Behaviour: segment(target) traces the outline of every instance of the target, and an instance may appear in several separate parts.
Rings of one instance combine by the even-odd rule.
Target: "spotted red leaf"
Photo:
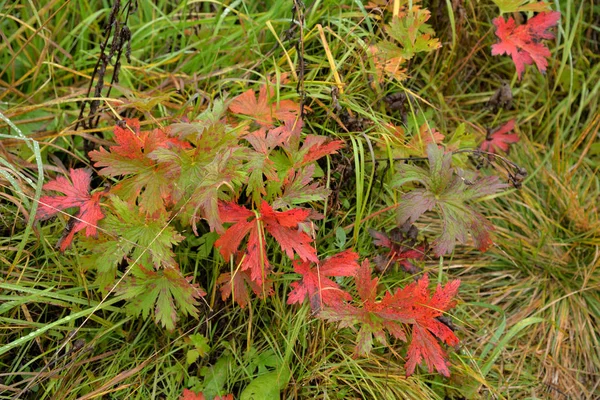
[[[241,269],[250,271],[251,279],[260,284],[269,270],[269,263],[266,253],[266,243],[265,230],[272,236],[289,258],[293,259],[295,253],[304,261],[318,261],[315,248],[311,246],[312,238],[299,229],[300,224],[306,221],[311,211],[303,209],[293,209],[281,212],[275,211],[267,202],[263,201],[259,210],[253,211],[247,209],[232,202],[223,202],[219,204],[219,214],[223,223],[233,223],[215,243],[224,257],[228,258],[238,252],[242,240],[247,236],[248,237]]]
[[[535,63],[541,72],[545,72],[547,65],[547,58],[551,55],[550,50],[540,41],[543,39],[553,39],[555,35],[547,30],[557,24],[560,18],[560,12],[542,12],[533,17],[523,24],[517,26],[515,20],[511,17],[506,21],[500,16],[492,20],[497,29],[495,33],[501,42],[492,45],[492,55],[499,55],[506,54],[511,56],[520,79],[525,69],[525,65],[530,65]]]
[[[97,222],[105,217],[100,207],[100,199],[105,193],[100,191],[90,195],[91,171],[87,169],[70,169],[69,173],[72,183],[67,178],[60,176],[44,185],[43,189],[62,193],[66,196],[42,196],[39,201],[39,206],[35,218],[39,220],[44,220],[53,216],[62,210],[77,207],[79,209],[70,222],[60,243],[60,250],[63,251],[71,244],[74,234],[84,229],[86,236],[95,236],[97,233]]]
[[[293,290],[289,293],[287,304],[302,303],[307,297],[313,311],[321,310],[323,305],[331,306],[353,299],[349,294],[341,289],[338,284],[327,277],[337,276],[354,276],[359,269],[358,256],[354,251],[348,250],[330,257],[312,267],[310,262],[297,260],[294,263],[294,271],[302,276],[302,281],[290,284]]]
[[[497,154],[499,150],[500,150],[506,153],[509,149],[509,145],[513,143],[517,143],[519,140],[517,133],[509,134],[509,132],[513,130],[515,125],[515,119],[512,119],[502,126],[494,131],[492,131],[487,135],[486,139],[480,146],[481,150]]]

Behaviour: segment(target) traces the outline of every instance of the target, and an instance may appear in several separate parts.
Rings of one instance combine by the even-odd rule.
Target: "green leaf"
[[[477,140],[474,134],[470,132],[467,132],[465,124],[461,122],[457,127],[455,131],[445,142],[446,149],[449,151],[454,151],[467,148],[468,149],[477,148]],[[461,155],[454,155],[453,158],[453,162],[458,165],[463,166],[467,164],[467,158],[465,154],[464,158],[459,156]]]
[[[163,199],[169,198],[170,194],[173,190],[171,186],[172,182],[167,176],[163,168],[157,167],[147,168],[138,172],[134,177],[128,178],[121,181],[118,187],[112,192],[122,198],[131,199],[138,197],[138,206],[148,214],[152,214],[162,209],[164,204]]]
[[[254,347],[251,347],[246,356],[249,360],[248,368],[250,373],[254,373],[258,368],[258,374],[260,375],[271,371],[270,369],[274,368],[277,369],[282,365],[282,361],[280,357],[275,354],[273,350],[266,350],[259,353]]]
[[[220,233],[224,231],[218,211],[218,202],[227,187],[231,192],[237,193],[237,189],[246,181],[247,175],[243,168],[239,168],[242,161],[241,155],[238,148],[226,149],[216,154],[213,160],[202,169],[202,177],[198,181],[191,195],[191,201],[187,202],[185,208],[186,213],[191,216],[191,222],[193,230],[197,235],[197,228],[196,223],[199,218],[205,218],[209,224],[211,228]]]
[[[206,337],[201,334],[193,334],[189,336],[189,339],[194,348],[187,351],[186,357],[187,365],[194,363],[199,357],[203,357],[207,355],[211,348]]]
[[[94,256],[92,256],[93,264],[97,270],[95,284],[99,285],[100,290],[104,293],[108,292],[115,281],[118,266],[127,255],[128,253],[122,245],[123,240],[109,238],[104,242],[94,241],[92,245],[93,246]],[[106,240],[106,238],[103,234],[104,239]]]
[[[275,208],[281,208],[292,207],[296,205],[314,201],[322,201],[326,199],[330,192],[330,190],[316,183],[311,183],[315,172],[315,164],[311,164],[296,171],[290,170],[288,177],[284,178],[283,194],[272,203]]]
[[[120,237],[119,245],[121,249],[115,254],[129,254],[132,260],[149,260],[155,267],[175,265],[174,255],[172,251],[172,246],[177,244],[184,239],[169,223],[168,214],[164,211],[157,213],[151,217],[147,217],[140,209],[122,200],[116,196],[110,196],[114,212],[105,218],[105,229],[115,236]],[[108,255],[109,260],[116,261],[112,257]]]
[[[126,281],[124,285],[117,289],[124,299],[131,300],[127,307],[128,314],[138,317],[140,314],[144,320],[154,311],[156,324],[161,323],[168,331],[174,331],[178,310],[186,315],[198,316],[198,310],[194,307],[198,304],[197,299],[206,294],[196,285],[192,284],[182,276],[179,270],[171,267],[156,271],[147,269],[140,265],[135,265],[132,269],[132,277]]]
[[[531,2],[531,0],[492,0],[500,9],[501,14],[517,12],[526,11],[543,12],[548,11],[552,11],[548,3],[542,1],[538,2]]]
[[[435,33],[426,22],[430,17],[430,12],[415,6],[402,15],[393,18],[391,24],[385,27],[386,32],[402,46],[401,52],[395,53],[408,60],[414,57],[415,54],[421,52],[430,52],[441,47],[439,40],[431,37]],[[385,49],[389,53],[391,49],[388,45]]]
[[[347,238],[345,230],[341,227],[337,227],[335,231],[336,240],[336,244],[339,248],[343,248],[346,244]]]
[[[186,354],[186,363],[188,366],[194,363],[200,356],[200,352],[196,349],[190,349],[192,350],[188,350]]]
[[[248,161],[245,167],[249,173],[246,192],[247,195],[252,197],[253,201],[258,204],[262,198],[266,195],[265,183],[263,177],[264,176],[268,181],[275,182],[279,181],[276,168],[273,162],[267,155],[253,151],[248,151]]]
[[[240,396],[240,400],[278,399],[280,398],[280,391],[287,386],[287,384],[291,376],[289,371],[286,367],[282,367],[279,371],[270,372],[259,376],[251,381],[243,391]]]
[[[233,360],[232,356],[228,354],[225,354],[220,357],[214,365],[209,367],[203,367],[200,373],[204,376],[203,393],[207,399],[211,399],[218,395],[224,394],[224,387],[229,378],[230,372],[232,366]]]

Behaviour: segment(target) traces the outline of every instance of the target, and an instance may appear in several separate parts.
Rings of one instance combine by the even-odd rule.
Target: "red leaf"
[[[90,194],[91,173],[88,169],[70,169],[70,175],[72,183],[64,177],[60,176],[44,185],[43,189],[62,193],[66,196],[42,196],[40,199],[40,205],[37,211],[35,218],[39,220],[45,220],[55,215],[61,210],[73,207],[78,207],[79,211],[72,217],[75,222],[68,225],[64,235],[60,242],[60,251],[64,251],[71,243],[75,233],[85,229],[86,236],[95,236],[97,233],[97,223],[104,217],[99,204],[101,196],[105,194],[104,192],[98,192],[94,194]]]
[[[99,171],[104,175],[115,176],[138,172],[137,169],[130,171],[131,163],[126,160],[145,160],[149,161],[148,156],[151,152],[159,148],[166,148],[174,146],[187,149],[191,148],[190,144],[168,136],[166,130],[156,129],[149,131],[141,131],[139,119],[125,119],[125,123],[124,127],[116,124],[113,131],[116,144],[110,147],[110,153],[101,147],[100,150],[91,151],[89,155],[96,162],[95,167],[106,167]]]
[[[179,400],[205,400],[205,395],[201,392],[197,394],[194,392],[190,390],[186,389],[184,389],[182,395]]]
[[[305,209],[292,209],[287,211],[281,212],[274,211],[268,203],[263,201],[261,207],[262,220],[267,230],[275,239],[290,259],[294,259],[294,252],[299,255],[302,260],[317,262],[316,250],[311,246],[312,238],[305,233],[299,230],[299,224],[303,222],[308,218],[310,211]]]
[[[429,277],[425,275],[418,281],[412,283],[403,289],[399,289],[393,296],[394,311],[392,312],[399,320],[413,325],[413,333],[412,340],[409,346],[406,368],[407,376],[412,374],[416,366],[424,359],[431,373],[434,369],[446,377],[450,375],[447,364],[445,351],[437,343],[436,337],[447,344],[453,346],[458,345],[458,339],[450,328],[438,319],[446,311],[456,305],[454,299],[460,285],[460,280],[449,281],[444,288],[439,283],[432,297],[429,293]]]
[[[303,120],[295,117],[293,118],[284,120],[284,124],[274,129],[273,130],[272,134],[278,134],[285,138],[283,142],[287,144],[287,147],[296,150],[301,138],[301,133],[303,126]]]
[[[458,339],[447,325],[439,320],[443,313],[455,305],[454,297],[457,293],[460,284],[458,280],[450,282],[443,288],[439,284],[431,297],[428,290],[429,281],[427,275],[394,293],[386,292],[381,300],[377,302],[377,278],[372,279],[369,264],[365,259],[355,278],[356,285],[360,300],[355,302],[358,306],[342,303],[325,309],[320,316],[331,321],[339,322],[341,327],[353,327],[357,324],[361,325],[357,337],[356,354],[366,355],[370,352],[374,336],[382,344],[386,344],[386,331],[397,338],[406,341],[403,324],[413,325],[413,336],[409,347],[406,367],[407,375],[411,375],[418,364],[424,359],[430,371],[434,369],[448,377],[449,373],[445,352],[438,343],[436,337],[450,346],[458,345]]]
[[[299,105],[290,100],[283,100],[273,103],[270,101],[272,96],[271,90],[268,90],[266,84],[261,87],[257,99],[254,91],[250,89],[233,99],[229,107],[230,111],[237,114],[247,115],[251,117],[260,125],[267,127],[273,127],[274,119],[283,120],[293,119],[297,116],[299,109]]]
[[[197,394],[191,390],[185,389],[184,388],[182,396],[178,399],[181,400],[204,400],[206,399],[203,393],[204,392],[201,392]],[[234,394],[226,394],[228,395],[219,396],[215,396],[213,400],[234,400],[233,395]]]
[[[321,263],[317,263],[316,268],[311,268],[309,262],[297,260],[294,263],[294,271],[302,276],[302,281],[290,284],[293,289],[289,294],[287,304],[301,303],[308,297],[313,311],[321,310],[323,305],[332,306],[342,303],[345,300],[349,302],[352,298],[349,294],[341,289],[338,284],[327,278],[333,276],[354,276],[359,269],[358,256],[354,251],[348,250],[328,258]]]
[[[233,293],[233,299],[241,308],[245,308],[250,300],[250,297],[246,285],[248,285],[256,295],[260,298],[271,296],[274,292],[272,286],[272,282],[267,279],[261,284],[259,284],[252,280],[249,271],[238,271],[233,274],[233,279],[231,273],[222,273],[217,280],[217,285],[221,285],[220,289],[222,301],[226,301]]]
[[[406,375],[411,376],[416,367],[424,359],[429,369],[429,372],[433,372],[433,368],[443,375],[448,377],[450,375],[447,364],[446,355],[444,351],[434,336],[430,334],[428,330],[422,328],[415,323],[412,334],[412,340],[408,348],[406,368]]]
[[[515,119],[512,119],[504,125],[496,130],[488,134],[485,141],[481,144],[480,148],[481,150],[497,154],[499,149],[506,153],[509,149],[509,145],[512,143],[517,143],[519,140],[517,133],[507,134],[514,129]]]
[[[326,144],[322,143],[317,143],[313,146],[309,139],[313,136],[308,136],[305,140],[303,148],[309,148],[308,152],[304,156],[302,161],[302,165],[304,165],[317,160],[321,158],[326,155],[333,154],[335,153],[344,146],[344,142],[340,140],[332,141]]]
[[[377,301],[377,292],[378,278],[371,279],[371,270],[368,260],[364,260],[355,277],[355,281],[360,300],[355,302],[359,306],[343,303],[334,304],[321,312],[319,316],[330,321],[340,322],[340,327],[353,327],[357,324],[361,325],[357,336],[356,355],[368,355],[372,347],[373,337],[383,344],[387,344],[386,335],[386,330],[396,338],[406,340],[406,336],[399,321],[395,321],[395,316],[388,313],[390,296],[388,296],[381,301]]]
[[[215,243],[224,257],[228,258],[237,253],[242,240],[249,235],[244,256],[241,267],[242,272],[249,269],[252,281],[260,284],[269,269],[269,263],[266,255],[265,230],[274,238],[289,258],[294,259],[294,253],[299,255],[302,260],[317,262],[316,251],[312,245],[312,238],[305,233],[299,230],[299,225],[306,220],[309,214],[309,210],[296,209],[280,212],[274,211],[268,203],[263,201],[260,208],[260,212],[256,213],[232,202],[223,202],[219,204],[219,214],[223,222],[233,223]]]
[[[502,17],[497,17],[492,21],[497,28],[495,34],[500,39],[499,43],[492,45],[492,55],[496,55],[507,54],[511,56],[520,79],[525,69],[525,65],[530,65],[535,63],[541,72],[545,72],[547,66],[547,62],[546,58],[551,56],[550,50],[545,45],[541,43],[542,39],[553,39],[555,35],[547,30],[557,24],[560,18],[560,12],[544,12],[538,14],[529,20],[524,24],[516,26],[515,20],[510,16],[506,22]]]

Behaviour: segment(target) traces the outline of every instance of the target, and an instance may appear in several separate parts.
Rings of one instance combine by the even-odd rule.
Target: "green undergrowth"
[[[441,44],[440,50],[418,53],[405,65],[402,79],[380,73],[370,51],[382,38],[381,21],[391,15],[393,4],[371,8],[361,2],[315,1],[295,9],[290,1],[174,2],[139,2],[127,21],[131,33],[130,63],[122,56],[118,82],[109,85],[115,64],[107,66],[97,128],[76,126],[82,101],[94,96],[95,70],[113,1],[0,2],[0,111],[5,117],[0,123],[0,398],[56,399],[129,398],[177,399],[185,388],[208,395],[240,393],[259,378],[287,381],[279,386],[281,398],[356,399],[537,398],[590,399],[599,397],[600,254],[598,109],[600,82],[598,7],[591,2],[557,1],[550,6],[562,14],[546,74],[529,65],[520,81],[509,57],[490,56],[495,39],[492,20],[500,14],[494,2],[423,2],[421,6],[432,11],[429,22]],[[229,101],[250,88],[256,90],[267,81],[278,82],[286,74],[290,83],[273,85],[278,100],[300,101],[303,92],[307,109],[303,133],[344,140],[346,148],[319,161],[319,182],[332,191],[327,201],[310,203],[324,217],[314,223],[316,248],[321,259],[352,247],[362,259],[383,253],[374,243],[369,230],[388,232],[397,225],[395,210],[403,194],[390,185],[401,158],[425,156],[426,141],[439,132],[450,150],[475,149],[485,138],[487,131],[515,118],[519,140],[506,157],[529,172],[520,189],[511,188],[480,201],[477,207],[496,226],[490,251],[478,252],[470,242],[441,257],[429,257],[417,263],[435,283],[461,279],[458,305],[448,313],[461,344],[448,350],[451,375],[448,379],[421,368],[406,378],[406,344],[391,337],[389,348],[376,342],[368,358],[354,356],[356,333],[315,318],[308,302],[300,306],[285,304],[293,278],[291,263],[280,249],[272,254],[274,296],[264,299],[253,297],[245,309],[222,299],[216,283],[220,271],[234,269],[212,245],[218,236],[201,223],[198,237],[180,221],[166,221],[161,229],[178,229],[186,238],[173,250],[183,275],[195,276],[207,294],[198,301],[199,317],[181,316],[171,333],[148,318],[132,317],[123,298],[106,292],[97,282],[97,273],[84,248],[95,244],[81,232],[75,236],[76,246],[62,254],[55,246],[68,220],[63,216],[44,223],[33,222],[42,184],[72,168],[91,167],[85,146],[110,146],[116,119],[140,118],[145,130],[196,117],[219,99]],[[381,290],[408,286],[415,278],[396,266],[379,275]],[[496,110],[487,103],[503,82],[513,88],[511,108]],[[416,222],[421,235],[440,235],[440,218],[431,212]],[[464,153],[453,156],[455,165],[474,171],[476,163]],[[505,170],[487,165],[482,171],[508,181]],[[300,49],[304,54],[303,77],[298,67]],[[427,161],[416,158],[414,165],[428,169]],[[118,266],[117,277],[127,273],[127,265]],[[305,18],[302,30],[291,18]],[[93,187],[105,183],[96,173]],[[346,277],[337,283],[352,284]]]

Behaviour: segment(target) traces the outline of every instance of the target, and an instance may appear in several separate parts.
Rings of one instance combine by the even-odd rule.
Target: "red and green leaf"
[[[399,176],[393,184],[397,187],[410,183],[419,183],[421,187],[414,188],[402,196],[400,204],[397,209],[398,213],[398,221],[400,225],[407,223],[412,224],[425,212],[435,210],[441,218],[442,232],[433,244],[434,251],[437,256],[452,252],[457,240],[466,244],[467,236],[470,233],[478,249],[485,251],[491,246],[492,242],[489,232],[494,228],[470,203],[485,196],[493,194],[508,185],[499,182],[497,175],[469,180],[458,174],[452,166],[452,153],[446,153],[435,144],[429,144],[428,149],[429,171],[415,165],[403,164],[399,166]]]
[[[193,231],[197,234],[197,228],[196,221],[200,218],[206,219],[210,227],[220,233],[224,232],[218,206],[219,200],[225,196],[226,191],[236,193],[236,188],[241,187],[243,182],[247,177],[243,169],[239,167],[239,163],[241,156],[236,149],[222,149],[224,150],[215,155],[214,159],[203,168],[202,168],[198,183],[191,194],[191,200],[185,204],[184,209],[191,215]]]
[[[94,166],[100,169],[99,174],[113,177],[128,175],[132,175],[122,180],[118,186],[111,191],[133,202],[137,199],[141,209],[150,215],[164,208],[170,202],[173,189],[172,182],[165,167],[158,164],[151,158],[151,153],[160,148],[175,148],[186,149],[190,147],[189,143],[183,142],[176,138],[170,137],[166,131],[159,129],[155,129],[151,131],[141,131],[139,120],[126,120],[125,127],[115,126],[114,131],[116,145],[110,146],[110,152],[102,147],[89,153],[90,158],[95,162]]]
[[[331,191],[318,183],[312,181],[315,174],[315,165],[311,164],[298,170],[290,169],[287,176],[283,181],[283,194],[272,203],[275,208],[283,208],[314,201],[324,201]]]

